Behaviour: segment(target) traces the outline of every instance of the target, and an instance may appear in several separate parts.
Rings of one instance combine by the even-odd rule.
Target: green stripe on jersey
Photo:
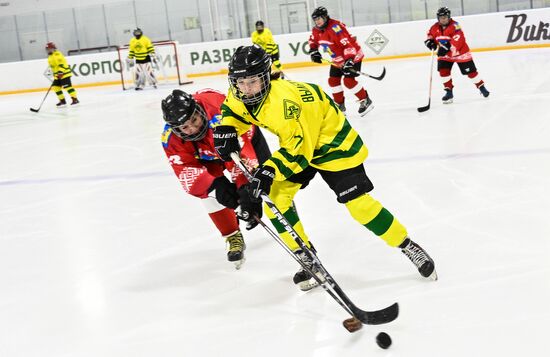
[[[336,150],[316,159],[314,159],[310,162],[317,165],[331,161],[344,158],[348,158],[353,156],[357,154],[361,149],[363,145],[361,138],[358,135],[356,139],[350,148],[350,149],[346,151],[342,150]]]

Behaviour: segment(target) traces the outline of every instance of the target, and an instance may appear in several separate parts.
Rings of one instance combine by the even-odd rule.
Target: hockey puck
[[[353,317],[343,321],[343,326],[351,333],[355,332],[361,329],[362,327],[362,322],[356,318],[354,317]]]
[[[390,337],[387,333],[383,332],[380,332],[376,337],[376,342],[380,348],[385,349],[389,348],[392,342],[391,338]]]

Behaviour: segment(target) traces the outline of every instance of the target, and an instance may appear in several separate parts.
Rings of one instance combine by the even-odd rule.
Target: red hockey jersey
[[[327,52],[331,57],[334,64],[338,66],[342,65],[347,60],[351,58],[356,62],[362,61],[364,55],[360,47],[355,38],[349,34],[345,25],[339,21],[329,18],[327,25],[323,31],[314,26],[311,34],[308,42],[309,42],[310,49],[317,49],[321,52]]]
[[[199,198],[204,198],[208,196],[208,190],[215,178],[223,175],[226,168],[230,173],[232,181],[236,183],[238,187],[248,182],[246,178],[233,162],[223,162],[216,153],[213,141],[213,132],[212,128],[220,123],[221,117],[220,107],[225,99],[225,95],[212,89],[207,89],[195,92],[193,96],[197,103],[203,107],[209,121],[209,127],[204,138],[198,141],[185,141],[174,134],[169,126],[165,126],[162,136],[162,144],[169,161],[184,190],[188,193]],[[241,136],[241,156],[250,168],[258,165],[258,160],[251,142],[256,127],[252,126],[250,130]]]
[[[444,27],[437,22],[430,28],[427,34],[429,39],[433,39],[438,43],[444,41],[448,41],[450,44],[450,50],[445,56],[437,58],[440,60],[452,62],[467,62],[472,60],[472,56],[464,35],[460,26],[457,22],[452,19],[450,19],[448,26]]]

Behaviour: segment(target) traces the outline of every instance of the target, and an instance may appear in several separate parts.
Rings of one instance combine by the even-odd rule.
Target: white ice
[[[81,106],[55,109],[55,96],[51,94],[38,115],[28,110],[39,105],[44,93],[1,96],[0,105],[0,356],[18,357],[265,356],[457,356],[544,356],[550,321],[550,49],[523,50],[475,53],[474,58],[492,96],[484,100],[469,80],[454,67],[455,104],[442,105],[443,87],[435,75],[431,110],[421,115],[415,109],[427,103],[429,58],[364,63],[363,70],[377,75],[384,65],[388,76],[382,81],[365,80],[376,108],[363,119],[356,114],[358,104],[347,94],[349,121],[361,134],[370,152],[365,168],[375,185],[374,195],[407,226],[411,236],[435,258],[440,281],[424,281],[400,251],[391,248],[353,220],[319,177],[295,198],[302,220],[326,267],[358,306],[368,310],[399,302],[402,314],[392,324],[366,327],[352,335],[341,326],[347,313],[320,289],[307,293],[300,292],[290,281],[298,266],[260,227],[246,234],[248,262],[237,272],[226,260],[225,246],[198,200],[184,193],[167,162],[159,140],[163,124],[159,102],[173,87],[124,92],[117,86],[78,90]],[[328,67],[286,70],[290,79],[326,84]],[[227,91],[226,77],[203,77],[183,89],[191,91],[207,87]],[[373,341],[381,330],[393,337],[393,346],[384,352]],[[278,145],[273,136],[267,136],[273,149]]]

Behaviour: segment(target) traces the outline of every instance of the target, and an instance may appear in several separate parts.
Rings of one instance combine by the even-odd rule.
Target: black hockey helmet
[[[178,89],[176,89],[161,102],[161,106],[163,114],[163,118],[168,125],[172,128],[172,130],[176,135],[184,140],[194,141],[201,140],[206,134],[208,127],[208,122],[206,114],[203,108],[195,100],[192,95]],[[185,124],[188,120],[192,119],[195,115],[199,115],[202,124],[197,133],[189,135],[183,132],[180,127]]]
[[[268,93],[271,86],[270,78],[271,66],[272,63],[271,58],[258,44],[250,46],[241,46],[236,50],[231,59],[228,66],[229,74],[229,85],[234,96],[245,104],[250,105],[254,105],[260,103]],[[261,89],[252,95],[246,95],[238,88],[238,81],[249,77],[258,77],[261,81]]]
[[[316,8],[313,12],[311,16],[314,21],[319,18],[323,18],[324,22],[322,26],[315,26],[321,30],[327,27],[329,17],[328,12],[328,11],[325,7],[321,6]]]
[[[442,16],[447,16],[449,19],[451,16],[451,12],[449,8],[447,7],[442,7],[438,9],[437,14],[437,18],[441,17]]]
[[[133,32],[133,34],[138,40],[143,34],[143,33],[141,29],[140,28],[136,28]]]
[[[258,30],[258,33],[262,33],[264,30],[264,22],[261,20],[257,20],[259,21],[256,21],[255,26],[257,32]]]

